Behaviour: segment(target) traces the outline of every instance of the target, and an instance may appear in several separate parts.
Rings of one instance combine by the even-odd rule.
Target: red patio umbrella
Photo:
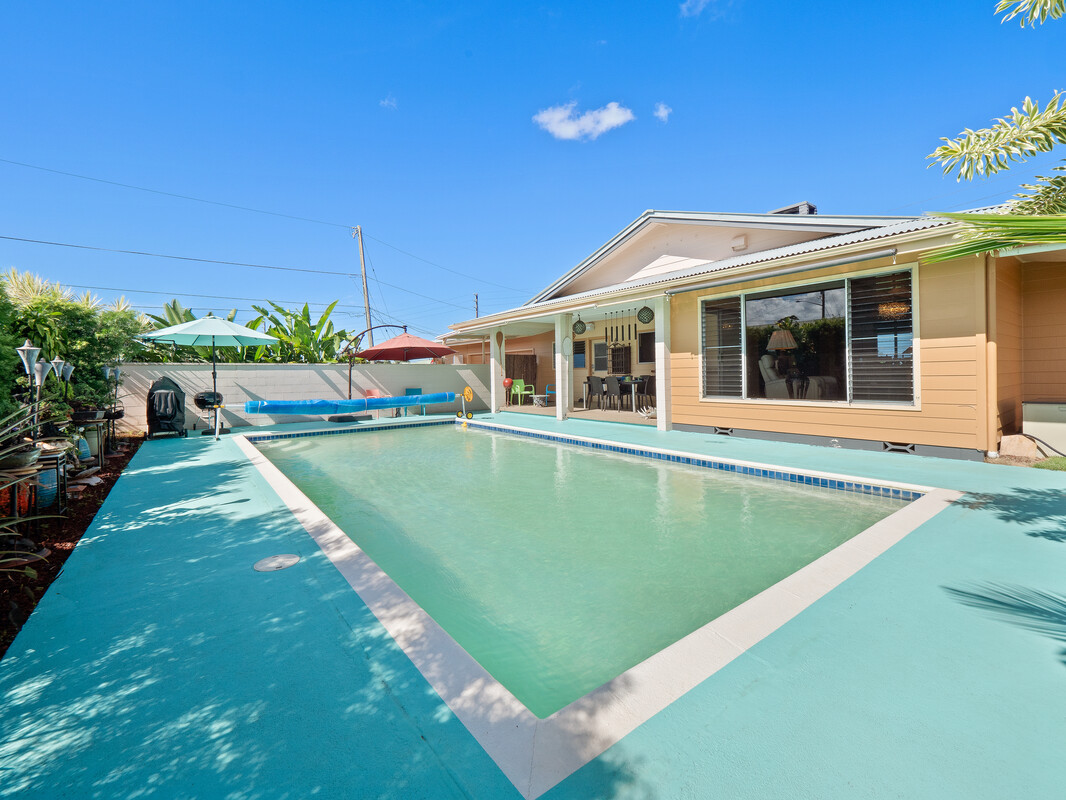
[[[413,359],[436,358],[455,353],[456,351],[445,345],[427,340],[405,332],[380,344],[354,354],[353,357],[358,357],[370,361],[382,360],[387,361],[408,361]]]

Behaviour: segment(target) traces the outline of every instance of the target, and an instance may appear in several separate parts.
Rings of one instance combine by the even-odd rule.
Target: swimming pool
[[[452,425],[261,442],[255,445],[486,670],[541,720],[792,574],[905,505],[903,500],[726,473]]]

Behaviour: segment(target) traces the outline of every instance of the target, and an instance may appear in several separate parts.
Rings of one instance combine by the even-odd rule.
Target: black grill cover
[[[165,376],[160,378],[151,385],[147,397],[148,438],[160,433],[175,433],[183,436],[185,423],[185,394],[173,380]]]

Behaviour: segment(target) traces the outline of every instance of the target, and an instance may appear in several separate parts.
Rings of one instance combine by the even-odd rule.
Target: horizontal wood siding
[[[698,292],[678,294],[671,299],[671,385],[672,421],[676,424],[730,427],[754,430],[973,449],[982,449],[984,442],[983,389],[984,371],[978,369],[978,359],[984,359],[984,268],[982,259],[972,258],[920,267],[916,286],[919,316],[918,337],[920,410],[910,407],[891,409],[847,405],[817,406],[803,404],[700,400],[699,325]],[[812,273],[809,283],[831,276],[843,276],[856,269],[843,266]],[[773,284],[772,279],[730,287],[731,294]],[[880,266],[866,262],[864,269]],[[894,267],[885,261],[886,272]]]
[[[1024,373],[1023,392],[1025,400],[1066,400],[1066,313],[1066,263],[1041,263],[1025,263],[1021,268],[1024,315]]]

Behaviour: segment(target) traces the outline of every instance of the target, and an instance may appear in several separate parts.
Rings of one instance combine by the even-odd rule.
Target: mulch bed
[[[1,659],[27,618],[53,581],[59,576],[66,560],[90,524],[120,475],[143,441],[140,437],[119,437],[118,452],[105,458],[105,467],[95,474],[104,481],[96,486],[88,486],[78,494],[69,496],[67,512],[62,518],[43,520],[40,532],[29,536],[52,552],[46,560],[31,564],[37,573],[36,579],[21,575],[0,575],[0,657]]]

